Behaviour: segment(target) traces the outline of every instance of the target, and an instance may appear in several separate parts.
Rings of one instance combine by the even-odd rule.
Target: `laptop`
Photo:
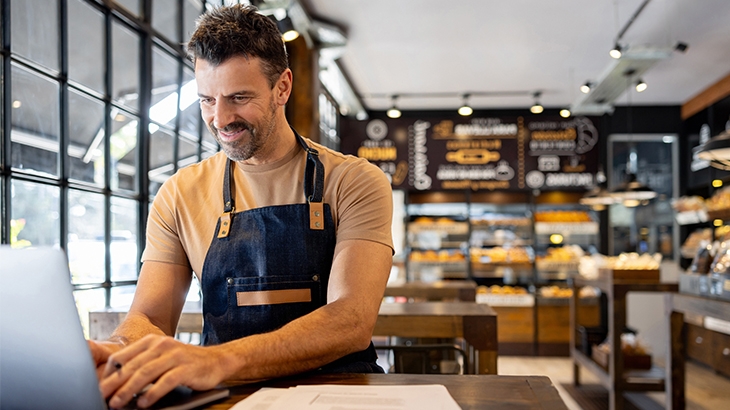
[[[100,392],[94,364],[81,325],[73,296],[67,257],[62,250],[54,248],[13,249],[6,245],[0,247],[0,410],[49,409],[106,410],[107,405]],[[229,391],[225,389],[216,389],[203,392],[197,392],[181,386],[163,399],[153,408],[184,410],[193,408],[229,396]]]

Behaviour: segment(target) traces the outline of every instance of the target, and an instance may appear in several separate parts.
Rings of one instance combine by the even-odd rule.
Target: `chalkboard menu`
[[[545,190],[584,190],[593,186],[599,160],[597,130],[592,119],[587,117],[574,118],[518,116],[513,117],[425,118],[376,118],[365,121],[343,121],[341,132],[341,148],[343,152],[364,158],[379,166],[390,177],[393,188],[421,191],[438,190],[494,190],[517,191],[538,189]]]

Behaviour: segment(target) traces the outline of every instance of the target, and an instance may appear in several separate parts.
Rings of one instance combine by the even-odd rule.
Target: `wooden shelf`
[[[678,283],[660,283],[655,271],[645,271],[640,274],[635,271],[629,271],[630,275],[624,276],[626,272],[601,269],[597,279],[590,280],[580,276],[571,277],[574,294],[570,300],[571,356],[574,362],[573,371],[574,384],[580,384],[580,366],[584,367],[596,375],[604,386],[609,390],[609,409],[624,409],[624,392],[637,391],[665,391],[668,397],[672,397],[671,382],[667,382],[664,370],[654,366],[648,370],[623,369],[623,355],[621,349],[621,331],[626,326],[627,296],[628,292],[639,292],[672,293],[678,291]],[[612,351],[608,358],[608,370],[604,368],[582,352],[576,348],[577,313],[579,306],[577,292],[581,286],[594,286],[602,290],[608,297],[608,338]],[[677,369],[672,367],[672,378]]]

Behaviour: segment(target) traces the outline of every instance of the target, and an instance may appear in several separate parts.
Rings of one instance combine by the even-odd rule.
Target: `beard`
[[[222,141],[219,135],[219,130],[214,126],[212,122],[208,124],[208,128],[229,159],[233,161],[244,161],[249,159],[261,151],[262,148],[270,138],[274,131],[276,123],[276,119],[275,115],[277,107],[273,101],[269,106],[269,115],[263,118],[261,124],[255,125],[243,119],[230,123],[220,130],[226,133],[244,131],[248,132],[248,141],[245,135],[243,137],[231,142],[226,142]]]

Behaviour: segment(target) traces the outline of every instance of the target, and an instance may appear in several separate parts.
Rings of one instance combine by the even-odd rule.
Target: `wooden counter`
[[[275,387],[286,388],[298,385],[327,384],[368,385],[406,385],[439,384],[444,385],[455,400],[463,410],[492,409],[518,410],[523,409],[563,410],[567,408],[549,378],[544,376],[507,376],[485,375],[417,375],[395,374],[333,374],[328,375],[306,375],[269,381],[255,384],[234,386],[230,387],[231,397],[223,401],[209,405],[206,409],[221,410],[228,409],[262,387]]]

